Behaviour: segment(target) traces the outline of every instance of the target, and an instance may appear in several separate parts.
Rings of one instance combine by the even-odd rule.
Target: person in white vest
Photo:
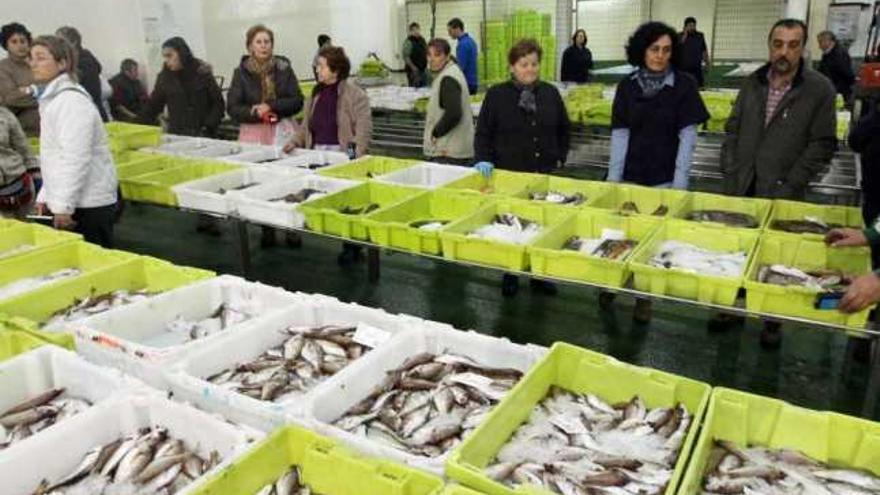
[[[40,158],[43,180],[43,185],[37,197],[37,211],[41,214],[52,214],[55,228],[75,231],[83,235],[86,241],[112,248],[118,182],[105,128],[100,115],[89,94],[77,82],[76,70],[77,62],[74,48],[64,39],[54,36],[41,36],[34,41],[31,48],[30,65],[37,87],[35,91],[39,104],[40,120]]]
[[[431,88],[431,94],[427,109],[423,146],[427,159],[434,162],[464,165],[469,165],[473,162],[474,150],[474,124],[467,83],[464,75],[451,53],[451,46],[446,40],[437,38],[428,43],[428,65],[434,76]]]

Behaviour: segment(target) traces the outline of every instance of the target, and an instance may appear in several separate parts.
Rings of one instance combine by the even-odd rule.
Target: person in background
[[[352,158],[363,156],[367,154],[372,134],[372,120],[369,99],[363,89],[349,79],[351,71],[351,63],[342,48],[330,46],[321,50],[318,57],[317,83],[305,105],[304,115],[301,127],[284,149],[287,152],[300,148],[347,152]],[[361,248],[355,244],[343,243],[343,251],[338,258],[339,265],[348,265],[363,258]]]
[[[35,193],[35,179],[40,178],[40,171],[38,163],[30,148],[27,137],[15,115],[7,108],[0,106],[0,218],[11,218],[22,219],[32,210]]]
[[[148,99],[147,94],[139,78],[139,69],[136,61],[129,58],[122,61],[120,65],[120,72],[109,80],[113,92],[111,102],[111,114],[115,120],[127,122],[136,122]]]
[[[843,313],[853,313],[861,311],[880,302],[880,270],[875,266],[872,272],[858,277],[849,285],[837,308]],[[880,248],[880,216],[867,224],[870,226],[863,230],[847,228],[833,230],[826,235],[826,243],[837,248],[869,246],[872,252]]]
[[[592,53],[587,46],[588,39],[586,33],[583,29],[578,29],[573,35],[571,45],[564,50],[561,66],[561,81],[581,84],[589,82],[590,78],[590,71],[594,66]]]
[[[611,153],[608,176],[609,182],[626,182],[644,186],[688,190],[692,156],[696,142],[698,126],[707,121],[710,116],[699,94],[697,83],[691,75],[678,69],[676,62],[682,48],[674,29],[663,23],[652,22],[641,25],[630,38],[626,47],[627,61],[638,69],[618,84],[613,105]],[[637,322],[645,323],[651,320],[652,308],[650,299],[637,298],[633,317]],[[615,294],[603,291],[599,296],[600,308],[610,309]]]
[[[456,56],[459,65],[467,80],[469,93],[472,95],[477,93],[479,86],[477,62],[478,64],[478,49],[476,43],[470,35],[464,31],[464,25],[461,19],[457,18],[453,18],[447,25],[449,36],[457,41]]]
[[[317,38],[317,42],[318,48],[313,60],[312,66],[314,79],[317,80],[318,78],[317,72],[318,62],[318,58],[322,49],[328,47],[332,46],[332,41],[330,36],[326,34],[320,34]]]
[[[104,108],[103,104],[100,75],[101,77],[102,67],[100,63],[90,51],[82,47],[82,36],[76,28],[69,26],[65,26],[58,29],[55,34],[69,42],[74,48],[78,62],[77,70],[79,82],[92,98],[100,114],[102,121],[107,122],[109,119],[107,113]]]
[[[474,129],[473,116],[465,77],[455,60],[451,56],[451,46],[446,40],[437,38],[428,43],[427,58],[430,69],[434,75],[425,121],[423,144],[424,153],[428,160],[433,162],[464,165],[471,165],[474,154]]]
[[[108,248],[113,247],[113,228],[116,212],[118,182],[106,130],[90,95],[77,82],[76,50],[65,39],[55,36],[41,36],[35,40],[31,48],[30,65],[39,88],[38,93],[41,118],[40,164],[43,177],[43,185],[37,196],[37,214],[52,214],[55,228],[73,230],[81,234],[86,241]]]
[[[21,24],[12,22],[0,28],[0,43],[7,52],[9,56],[0,62],[0,105],[6,107],[16,116],[25,132],[29,136],[39,136],[39,110],[33,87],[33,74],[28,64],[28,59],[32,40],[31,33]]]
[[[403,47],[403,55],[408,83],[409,87],[423,87],[427,85],[426,69],[427,67],[427,43],[420,33],[420,25],[414,21],[409,27],[409,33]]]
[[[860,154],[861,164],[862,214],[865,225],[870,225],[875,219],[880,218],[880,168],[880,100],[872,100],[868,102],[865,114],[851,129],[849,137],[850,148],[855,152]],[[872,250],[873,268],[880,268],[880,245],[878,249]]]
[[[509,51],[508,60],[512,77],[510,81],[493,86],[486,94],[478,119],[474,143],[476,164],[474,168],[489,179],[495,168],[525,172],[549,173],[562,166],[568,157],[570,138],[570,122],[561,96],[556,87],[539,79],[542,49],[534,39],[526,39],[518,42]],[[502,294],[509,298],[517,293],[519,284],[516,275],[505,274],[502,281]],[[532,288],[549,295],[556,294],[556,285],[543,281],[532,279],[530,283]]]
[[[853,70],[852,61],[848,52],[845,47],[838,43],[836,36],[830,31],[824,31],[818,34],[818,43],[822,51],[822,56],[821,61],[818,66],[818,71],[827,77],[832,83],[837,93],[843,96],[844,100],[848,105],[851,101],[853,86],[855,82],[855,75]]]
[[[684,29],[680,34],[681,50],[679,70],[687,73],[694,77],[697,82],[699,88],[704,87],[704,68],[708,68],[711,64],[704,34],[696,30],[697,22],[694,17],[687,17],[684,22]]]
[[[807,38],[807,27],[801,20],[784,19],[775,23],[768,36],[769,62],[745,79],[726,125],[726,135],[721,152],[721,165],[725,191],[728,195],[780,199],[803,200],[809,182],[831,161],[836,145],[835,91],[828,79],[806,66],[802,58]],[[781,345],[780,324],[767,321],[761,335],[761,345],[767,349],[778,349]]]

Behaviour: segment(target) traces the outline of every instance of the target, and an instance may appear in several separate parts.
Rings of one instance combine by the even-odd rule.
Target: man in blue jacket
[[[464,25],[461,19],[457,18],[453,18],[447,25],[449,36],[457,41],[456,57],[459,65],[465,76],[470,94],[476,94],[479,86],[477,65],[478,61],[478,51],[476,43],[464,30]]]

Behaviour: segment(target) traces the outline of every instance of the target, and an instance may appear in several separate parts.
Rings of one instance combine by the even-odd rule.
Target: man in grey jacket
[[[726,125],[726,137],[722,146],[721,163],[725,191],[728,195],[803,200],[809,182],[831,161],[836,145],[835,90],[828,79],[808,67],[802,57],[807,37],[807,27],[801,20],[783,19],[774,24],[768,37],[769,62],[746,79],[735,102],[733,111]],[[780,324],[773,322],[765,322],[760,342],[765,349],[778,349],[781,345]]]

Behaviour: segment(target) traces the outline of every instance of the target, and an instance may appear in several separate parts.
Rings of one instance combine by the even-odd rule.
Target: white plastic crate
[[[424,162],[377,177],[375,181],[395,185],[435,189],[467,176],[473,175],[477,172],[469,167]]]
[[[253,165],[267,163],[271,163],[286,158],[287,156],[280,147],[261,145],[252,145],[251,147],[243,149],[240,153],[225,156],[220,160],[244,165]]]
[[[248,184],[257,184],[253,187],[266,183],[273,184],[291,177],[291,173],[283,174],[261,166],[252,166],[247,168],[235,170],[176,185],[172,189],[177,195],[179,207],[227,215],[235,213],[233,197],[245,191],[236,189]],[[308,171],[301,171],[300,174],[308,174]],[[227,193],[219,193],[222,188]]]
[[[305,219],[299,209],[300,203],[290,203],[272,200],[296,193],[306,188],[321,190],[331,194],[361,184],[355,181],[308,174],[299,177],[270,184],[265,184],[239,192],[230,198],[234,203],[234,208],[240,217],[258,224],[285,228],[300,229],[304,227]],[[325,195],[314,195],[305,202],[311,201]]]
[[[370,395],[385,378],[388,372],[398,367],[411,357],[425,352],[436,354],[450,353],[468,357],[482,365],[490,367],[519,369],[525,374],[546,352],[546,348],[514,344],[509,341],[473,332],[458,331],[447,325],[426,321],[422,328],[414,331],[399,333],[383,347],[376,350],[350,366],[313,391],[311,399],[308,404],[307,418],[312,421],[318,432],[338,439],[367,455],[395,460],[442,476],[444,472],[444,464],[449,452],[434,458],[418,456],[343,430],[331,424]]]
[[[233,460],[248,450],[249,445],[263,437],[263,433],[244,427],[234,426],[193,408],[152,395],[125,395],[104,402],[52,429],[15,449],[0,453],[0,477],[3,481],[2,493],[13,495],[31,494],[44,479],[56,481],[71,473],[81,462],[86,453],[97,446],[105,445],[127,435],[133,434],[142,428],[159,426],[167,428],[170,436],[183,441],[187,447],[206,460],[212,451],[217,451],[222,459],[220,464],[176,495],[189,493],[205,478],[217,474]]]
[[[252,148],[252,145],[246,145],[236,142],[204,138],[182,138],[180,139],[164,143],[156,147],[144,148],[139,151],[167,154],[179,156],[202,157],[208,158],[213,157],[220,157],[237,154]]]
[[[350,161],[347,154],[339,152],[297,149],[287,155],[287,157],[267,164],[268,167],[282,171],[302,169],[313,170]]]
[[[136,303],[121,307],[69,324],[65,328],[75,333],[78,352],[94,362],[124,369],[134,357],[161,364],[180,358],[187,352],[229,333],[248,328],[286,309],[301,300],[302,296],[257,283],[248,282],[240,278],[226,275],[179,288]],[[169,332],[166,325],[178,318],[195,321],[207,318],[215,312],[220,305],[236,299],[258,316],[196,340],[190,340],[179,332]]]
[[[65,392],[64,397],[73,397],[85,400],[95,405],[115,395],[136,390],[148,390],[145,385],[125,375],[120,371],[95,365],[86,361],[72,352],[56,346],[43,346],[26,353],[21,354],[0,364],[0,412],[8,410],[16,405],[54,389],[64,388]],[[5,450],[14,450],[63,424],[65,420],[39,432],[35,435],[14,444]]]
[[[312,392],[290,395],[278,402],[261,401],[211,383],[206,378],[242,363],[255,359],[269,349],[283,344],[290,336],[282,331],[291,326],[351,325],[355,326],[364,325],[386,332],[389,339],[395,334],[419,328],[423,325],[423,321],[416,318],[402,315],[393,315],[381,310],[343,302],[324,296],[311,297],[281,314],[276,315],[247,330],[230,334],[188,354],[186,358],[174,364],[165,375],[166,382],[175,399],[190,403],[202,410],[219,414],[231,421],[247,425],[268,432],[292,418],[306,427],[310,423],[303,417]],[[363,355],[370,355],[375,349]]]

